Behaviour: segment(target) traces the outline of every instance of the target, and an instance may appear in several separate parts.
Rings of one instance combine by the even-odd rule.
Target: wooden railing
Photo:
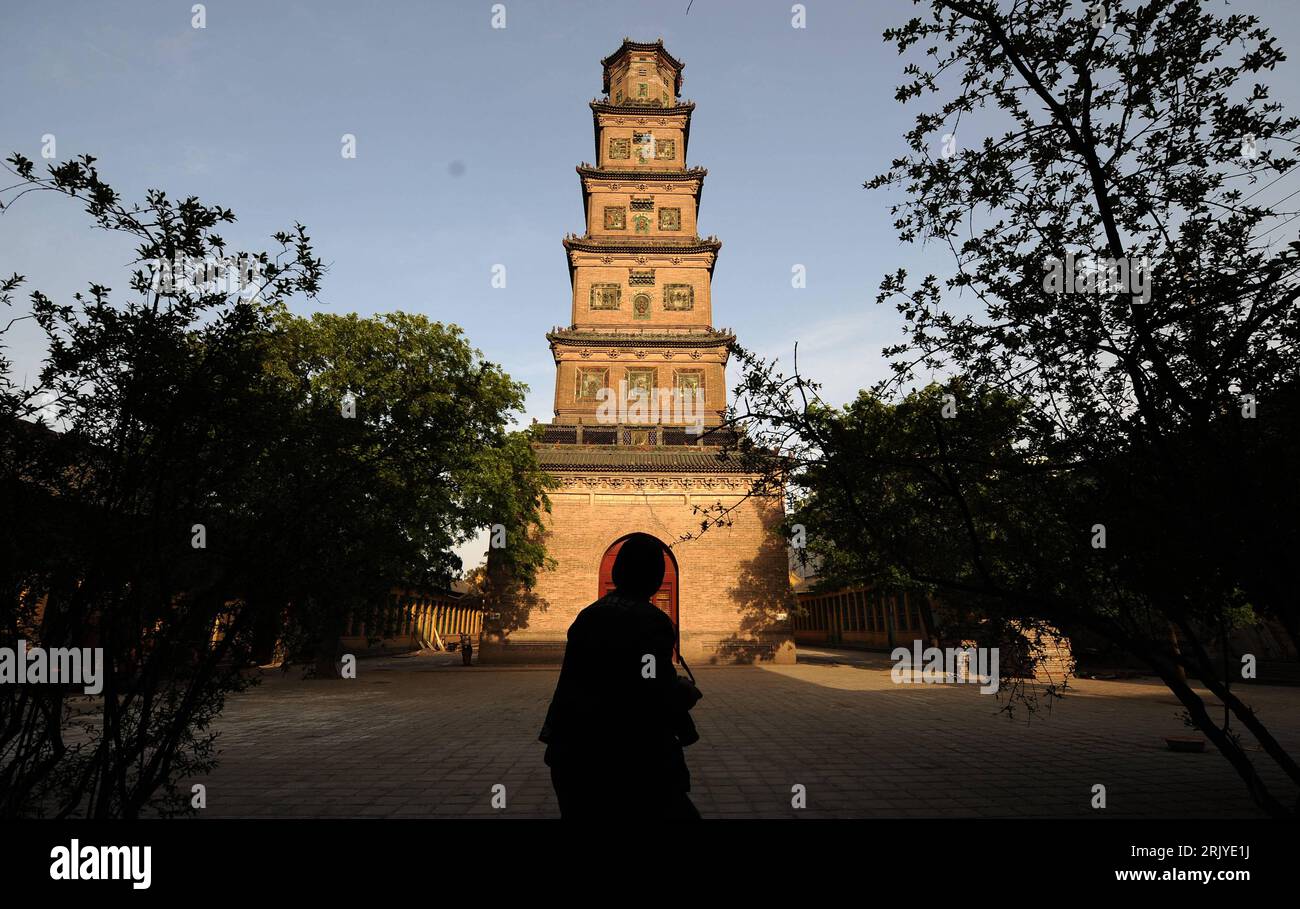
[[[469,634],[476,642],[483,630],[483,614],[481,610],[457,595],[446,592],[424,593],[416,591],[393,591],[385,609],[352,616],[344,641],[362,650],[457,649],[462,635]]]
[[[796,643],[887,649],[927,637],[923,615],[918,604],[905,592],[871,587],[798,594],[800,610],[792,619]]]

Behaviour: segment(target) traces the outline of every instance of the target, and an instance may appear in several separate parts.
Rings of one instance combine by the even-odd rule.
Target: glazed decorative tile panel
[[[698,401],[702,403],[704,399],[703,394],[703,373],[698,371],[677,371],[674,376],[674,386],[679,399],[685,403]]]
[[[593,284],[591,288],[590,305],[590,310],[619,310],[621,303],[621,285],[615,284],[601,283],[603,284]]]
[[[655,369],[628,369],[626,375],[628,399],[640,398],[649,399],[655,386],[656,374]]]
[[[687,284],[666,284],[664,288],[664,310],[669,311],[693,311],[694,297],[694,288]]]
[[[576,375],[575,400],[597,400],[600,390],[608,387],[608,369],[579,368]]]

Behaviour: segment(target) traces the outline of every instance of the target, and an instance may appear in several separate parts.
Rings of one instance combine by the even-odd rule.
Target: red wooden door
[[[666,547],[663,552],[665,571],[662,585],[652,598],[652,602],[669,616],[676,628],[678,624],[678,583],[676,566]],[[615,559],[624,541],[620,539],[607,550],[601,561],[599,577],[598,597],[603,597],[614,589],[612,578],[612,570]]]

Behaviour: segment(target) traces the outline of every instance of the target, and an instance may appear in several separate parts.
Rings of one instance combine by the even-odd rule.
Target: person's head
[[[634,533],[625,540],[615,559],[612,571],[612,579],[618,594],[629,598],[648,599],[661,587],[665,570],[663,545],[655,538],[643,533]]]

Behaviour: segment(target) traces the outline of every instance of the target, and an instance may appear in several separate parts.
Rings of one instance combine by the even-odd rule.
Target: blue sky
[[[560,237],[584,229],[576,163],[594,158],[589,101],[601,92],[600,61],[626,37],[663,41],[685,63],[683,97],[696,101],[689,163],[707,167],[699,229],[724,241],[713,284],[714,319],[762,354],[788,356],[796,339],[804,372],[824,381],[828,399],[842,402],[887,372],[879,349],[900,337],[898,313],[873,301],[881,275],[898,267],[947,269],[947,257],[897,243],[885,196],[861,186],[900,152],[913,113],[892,100],[902,62],[879,34],[917,12],[907,0],[854,3],[807,0],[807,28],[792,29],[789,0],[693,0],[622,2],[506,2],[506,29],[491,28],[491,2],[208,2],[206,29],[191,28],[191,1],[10,4],[0,31],[0,150],[39,159],[42,135],[55,135],[58,159],[93,153],[105,178],[132,200],[152,186],[232,208],[240,220],[223,234],[234,248],[266,248],[270,233],[297,220],[306,224],[330,270],[319,306],[337,312],[413,311],[463,326],[474,345],[531,388],[526,418],[549,419],[555,371],[543,333],[568,320],[570,288]],[[129,246],[89,227],[87,217],[67,200],[38,193],[0,218],[0,272],[26,274],[30,285],[63,300],[93,280],[125,291]],[[1287,48],[1300,48],[1295,2],[1257,0],[1233,8],[1259,12]],[[6,339],[20,374],[34,375],[44,351],[33,325],[21,322]],[[1300,74],[1293,59],[1269,80],[1279,98],[1293,105]],[[506,289],[491,288],[491,267],[500,262],[509,270]],[[807,289],[791,288],[791,266],[807,266]],[[341,158],[340,137],[357,136],[357,158]]]
[[[724,241],[714,283],[715,318],[749,345],[776,355],[800,339],[801,358],[841,400],[883,373],[878,349],[896,334],[897,314],[872,302],[881,272],[915,256],[893,238],[884,198],[860,187],[898,151],[908,116],[891,100],[899,63],[878,37],[910,4],[811,4],[807,30],[791,29],[790,3],[694,1],[656,3],[506,2],[507,28],[491,29],[491,3],[248,3],[208,2],[206,30],[192,29],[189,2],[22,4],[5,13],[0,148],[38,158],[42,134],[55,134],[59,160],[88,151],[98,157],[103,176],[133,199],[151,186],[229,206],[240,219],[225,237],[243,247],[264,248],[270,232],[297,219],[307,225],[330,268],[321,308],[368,313],[403,308],[462,325],[476,346],[531,388],[528,415],[549,420],[554,368],[543,334],[569,318],[569,281],[560,237],[584,227],[576,163],[594,158],[589,100],[601,93],[600,61],[626,36],[664,42],[686,64],[683,96],[695,101],[690,163],[708,167],[699,229]],[[125,289],[126,246],[89,229],[86,217],[63,199],[30,196],[0,221],[0,269],[28,274],[33,285],[63,298],[93,279]],[[36,333],[25,329],[11,339],[11,352],[24,370],[35,370],[42,351]],[[807,289],[790,287],[790,269],[796,262],[807,266]],[[357,136],[357,159],[340,157],[340,136]],[[490,287],[492,264],[507,265],[507,288]]]

